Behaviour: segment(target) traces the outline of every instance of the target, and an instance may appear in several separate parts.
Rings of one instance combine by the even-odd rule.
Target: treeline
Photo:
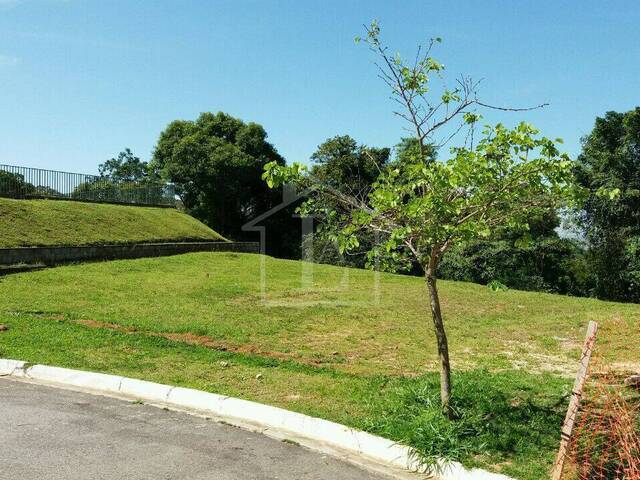
[[[513,288],[636,302],[640,302],[640,111],[640,107],[626,113],[610,112],[596,120],[593,131],[582,140],[582,152],[574,162],[576,183],[586,194],[582,209],[530,219],[528,231],[503,229],[489,238],[464,244],[448,252],[440,266],[440,277]],[[175,120],[162,132],[150,162],[142,162],[128,151],[101,165],[101,175],[134,181],[140,178],[162,179],[174,183],[185,210],[229,238],[256,240],[255,233],[244,232],[241,225],[282,203],[282,195],[271,191],[262,179],[264,165],[273,161],[284,164],[285,160],[268,141],[264,128],[256,123],[247,123],[221,112],[201,114],[195,121]],[[341,190],[357,195],[366,195],[382,167],[415,154],[416,144],[409,139],[402,140],[393,148],[373,148],[360,144],[349,136],[336,136],[321,144],[311,158],[313,175]],[[300,218],[296,218],[294,202],[263,222],[267,236],[267,254],[300,259],[303,247],[307,257],[319,262],[360,267],[366,266],[364,256],[338,254],[329,226],[317,226],[314,235],[301,242]],[[358,240],[364,246],[376,240],[367,237]],[[427,153],[437,159],[438,152],[435,148]],[[413,265],[406,265],[406,272],[412,273]]]

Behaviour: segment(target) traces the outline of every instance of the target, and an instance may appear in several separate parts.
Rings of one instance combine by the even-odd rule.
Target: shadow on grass
[[[521,478],[545,478],[549,467],[559,443],[559,432],[566,409],[570,382],[550,375],[534,375],[517,371],[494,373],[482,370],[455,373],[453,387],[454,407],[458,420],[449,420],[440,413],[439,376],[434,374],[411,379],[403,379],[383,387],[379,398],[371,399],[371,408],[375,413],[362,425],[366,430],[413,446],[424,463],[431,466],[436,459],[457,460],[468,466],[482,466],[516,475]]]

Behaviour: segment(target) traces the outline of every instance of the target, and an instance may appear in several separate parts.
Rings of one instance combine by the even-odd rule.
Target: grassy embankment
[[[27,246],[80,245],[196,240],[224,240],[221,236],[194,218],[170,208],[160,208],[103,204],[53,200],[16,200],[0,198],[0,248]]]
[[[588,320],[600,321],[599,356],[621,372],[640,368],[640,306],[519,291],[494,292],[480,285],[441,281],[442,304],[449,335],[454,373],[454,397],[461,419],[451,423],[439,415],[435,344],[427,312],[422,279],[382,273],[377,298],[373,272],[315,265],[312,288],[301,288],[301,263],[267,258],[266,302],[261,296],[259,255],[226,253],[201,253],[170,257],[74,265],[5,277],[0,280],[0,322],[8,325],[10,330],[0,333],[0,357],[112,373],[242,397],[337,421],[415,446],[426,459],[441,455],[524,479],[545,479],[559,441],[559,431]]]

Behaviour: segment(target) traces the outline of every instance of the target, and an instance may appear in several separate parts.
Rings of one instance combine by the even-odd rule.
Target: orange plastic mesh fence
[[[638,391],[624,385],[625,374],[592,367],[592,373],[586,386],[567,455],[563,478],[579,480],[640,480],[640,397]]]

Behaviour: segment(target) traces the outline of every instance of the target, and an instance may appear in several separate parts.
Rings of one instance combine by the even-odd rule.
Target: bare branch
[[[543,108],[550,105],[549,103],[540,104],[536,106],[531,107],[517,108],[501,107],[489,104],[484,103],[476,100],[474,103],[480,106],[491,109],[496,110],[514,112],[518,112],[529,111]]]

